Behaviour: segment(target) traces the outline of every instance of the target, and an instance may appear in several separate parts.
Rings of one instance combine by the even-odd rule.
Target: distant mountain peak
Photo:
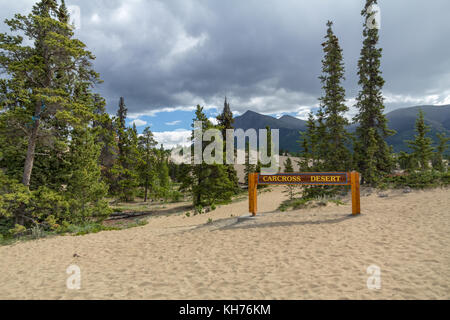
[[[294,119],[299,120],[299,119],[293,116],[289,115],[284,115],[280,118],[278,119]]]
[[[397,131],[397,134],[387,139],[388,144],[394,146],[395,153],[404,150],[409,150],[404,141],[409,140],[414,138],[415,130],[415,123],[419,109],[424,110],[426,123],[431,126],[431,131],[428,135],[436,141],[436,132],[443,132],[450,136],[450,105],[444,105],[440,106],[419,106],[397,109],[386,114],[388,121],[388,127]],[[299,131],[306,131],[306,121],[300,119],[290,115],[284,115],[278,119],[249,110],[247,110],[244,114],[235,118],[234,128],[238,129],[242,129],[246,130],[251,129],[265,129],[267,125],[272,129],[280,129],[280,148],[294,152],[300,151],[298,141],[300,137]],[[351,133],[356,129],[356,123],[347,128]]]

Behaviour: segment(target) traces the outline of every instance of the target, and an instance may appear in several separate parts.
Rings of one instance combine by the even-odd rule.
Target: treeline
[[[116,117],[110,118],[105,116],[105,122],[96,125],[101,126],[102,135],[100,141],[103,146],[99,161],[101,168],[102,178],[108,186],[109,194],[120,201],[129,202],[134,201],[136,197],[143,198],[144,203],[149,200],[164,199],[178,200],[181,195],[174,188],[169,176],[169,151],[165,150],[162,144],[159,149],[150,127],[146,127],[139,136],[135,123],[130,127],[126,127],[127,109],[123,97],[121,97]]]

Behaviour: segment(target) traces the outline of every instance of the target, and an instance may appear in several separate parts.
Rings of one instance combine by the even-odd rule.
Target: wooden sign
[[[248,187],[249,193],[249,211],[255,216],[257,212],[257,188],[258,184],[265,185],[343,185],[341,186],[349,185],[351,186],[352,194],[352,214],[356,215],[360,214],[360,192],[359,173],[355,172],[348,173],[336,172],[329,173],[291,173],[271,175],[264,175],[256,173],[249,174],[249,183]]]
[[[290,173],[288,174],[266,175],[258,175],[258,184],[266,185],[267,184],[294,185],[298,184],[303,185],[349,185],[349,173]]]

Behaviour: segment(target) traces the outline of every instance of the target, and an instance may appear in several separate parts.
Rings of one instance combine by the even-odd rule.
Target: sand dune
[[[182,215],[149,219],[148,225],[139,228],[95,234],[79,237],[57,237],[0,248],[0,299],[276,299],[450,299],[450,189],[439,189],[405,194],[392,192],[388,198],[380,198],[375,194],[361,198],[363,215],[355,218],[350,217],[351,207],[331,205],[282,213],[275,211],[284,197],[281,187],[275,187],[272,192],[265,192],[259,196],[260,215],[255,219],[236,218],[247,214],[247,201],[221,207],[209,214],[188,218]],[[81,269],[81,289],[73,291],[66,288],[66,267],[76,263]],[[381,289],[372,291],[367,288],[367,267],[373,264],[381,267]],[[211,217],[213,224],[206,224]]]

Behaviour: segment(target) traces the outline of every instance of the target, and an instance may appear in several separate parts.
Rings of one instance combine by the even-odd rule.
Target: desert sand
[[[0,248],[0,299],[450,299],[450,189],[437,189],[410,193],[390,192],[388,197],[382,199],[375,193],[361,198],[363,215],[356,217],[350,217],[351,204],[326,206],[283,212],[276,211],[284,196],[283,187],[274,187],[271,192],[264,192],[259,197],[259,216],[253,219],[247,218],[247,202],[243,201],[220,207],[212,213],[187,218],[184,214],[149,219],[148,225],[127,230],[103,232],[80,237],[64,236],[20,243]],[[67,266],[77,264],[81,269],[81,290],[70,290],[66,288]],[[372,264],[381,268],[381,290],[367,289],[367,269]],[[206,224],[210,218],[214,223]]]

